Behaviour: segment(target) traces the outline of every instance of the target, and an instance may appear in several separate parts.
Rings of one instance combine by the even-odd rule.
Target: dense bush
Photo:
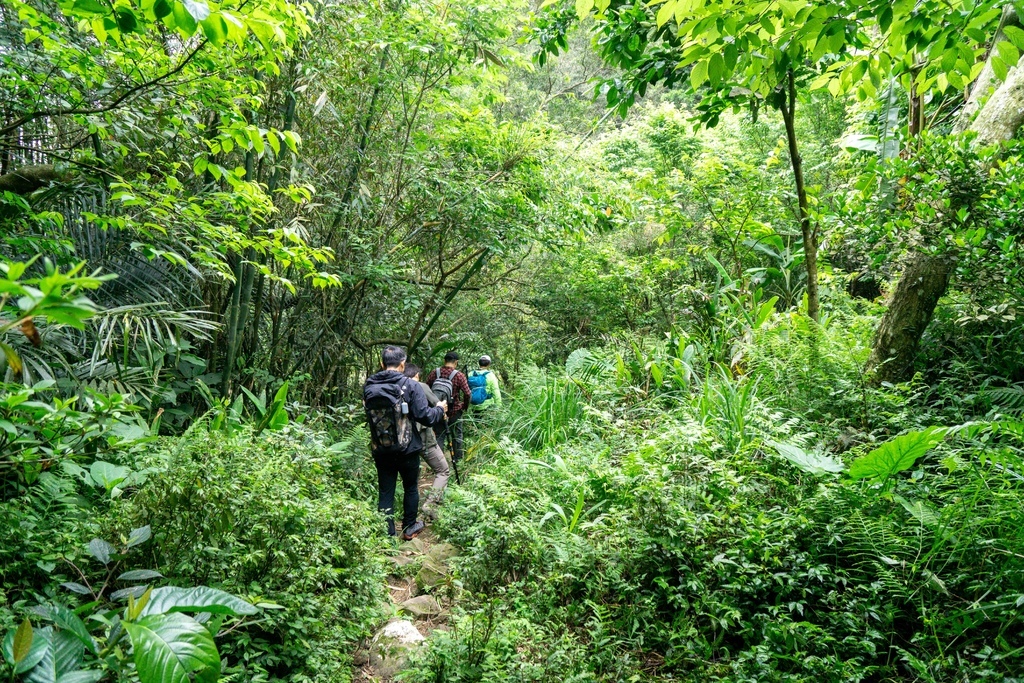
[[[953,431],[927,455],[928,447],[884,476],[855,480],[828,451],[849,451],[843,461],[890,458],[914,435],[883,443],[911,411],[928,420],[921,397],[898,389],[880,391],[858,388],[856,363],[869,327],[842,315],[813,335],[801,334],[787,315],[768,323],[746,348],[749,375],[734,378],[709,368],[705,385],[692,395],[652,396],[645,404],[625,406],[614,383],[591,379],[573,411],[548,411],[558,379],[542,377],[513,410],[507,429],[534,452],[507,438],[490,441],[491,455],[469,486],[452,492],[442,522],[444,533],[467,550],[457,569],[468,594],[454,630],[436,638],[416,668],[415,680],[573,680],[849,681],[905,679],[941,681],[1013,676],[1023,665],[1019,605],[1024,599],[1024,539],[1021,529],[1021,424],[1012,421],[986,422]],[[601,432],[569,429],[578,414],[607,415]],[[527,414],[541,432],[561,435],[553,440],[519,428],[516,416]],[[743,427],[747,435],[723,449],[726,433]],[[744,385],[757,389],[741,402]]]
[[[115,506],[106,523],[118,530],[134,524],[147,523],[155,530],[148,563],[178,583],[208,585],[261,602],[278,604],[282,610],[267,610],[263,619],[232,632],[221,647],[228,664],[226,671],[247,680],[330,681],[347,680],[352,644],[377,622],[384,588],[384,562],[379,521],[368,501],[351,498],[347,472],[334,469],[334,454],[313,434],[294,426],[283,431],[256,435],[247,430],[233,437],[199,426],[147,456],[144,463],[158,471],[137,494]]]

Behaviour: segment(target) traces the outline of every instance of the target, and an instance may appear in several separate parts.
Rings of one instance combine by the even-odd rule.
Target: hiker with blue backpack
[[[470,373],[468,377],[468,383],[470,390],[470,404],[479,410],[486,410],[502,404],[502,397],[496,373],[490,370],[491,362],[490,356],[484,355],[479,358],[479,369]]]
[[[401,476],[404,494],[403,501],[402,539],[410,540],[424,530],[425,524],[417,519],[419,503],[418,481],[423,444],[419,433],[414,427],[413,422],[429,427],[443,423],[448,404],[444,400],[432,407],[419,383],[405,376],[406,352],[399,347],[387,345],[382,354],[382,370],[368,377],[364,385],[363,402],[371,437],[371,449],[378,476],[378,509],[386,514],[389,535],[394,536],[396,532],[393,509],[397,479]]]

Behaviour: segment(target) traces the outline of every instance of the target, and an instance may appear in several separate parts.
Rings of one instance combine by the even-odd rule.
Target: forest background
[[[352,651],[382,620],[389,545],[379,530],[358,390],[384,344],[400,344],[426,369],[454,348],[466,359],[489,352],[513,399],[489,424],[474,424],[467,483],[451,492],[437,529],[464,551],[443,590],[454,600],[451,631],[438,631],[405,675],[408,680],[1015,680],[1023,666],[1024,544],[1021,501],[1024,389],[1019,131],[1024,32],[1012,3],[639,2],[451,3],[408,1],[317,3],[178,0],[1,0],[0,21],[0,308],[6,373],[0,399],[0,617],[6,673],[28,681],[350,680]]]

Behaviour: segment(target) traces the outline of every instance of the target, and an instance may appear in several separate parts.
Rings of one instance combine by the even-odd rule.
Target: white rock
[[[385,680],[389,680],[408,664],[409,654],[426,639],[411,622],[399,619],[388,622],[374,637],[370,647],[370,663],[375,670],[376,674]]]

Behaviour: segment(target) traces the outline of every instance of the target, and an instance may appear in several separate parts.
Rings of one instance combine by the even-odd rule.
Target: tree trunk
[[[992,145],[1012,139],[1024,121],[1024,68],[1017,66],[1010,70],[1005,81],[997,88],[974,120],[970,128],[979,134],[975,144],[985,146]]]
[[[972,86],[970,94],[959,114],[953,129],[953,133],[962,133],[971,128],[971,124],[981,105],[983,100],[993,88],[999,86],[995,71],[988,59],[985,66]],[[1004,8],[998,28],[989,51],[989,55],[995,52],[997,44],[1006,39],[1004,28],[1009,26],[1016,27],[1020,26],[1020,20],[1012,4],[1007,4]]]
[[[809,212],[801,158],[798,149],[795,127],[795,110],[797,95],[794,75],[791,69],[788,73],[787,94],[782,110],[796,190],[805,258],[804,260],[807,277],[808,316],[817,323],[819,319],[819,303],[817,258],[818,252],[815,232],[812,227]]]
[[[873,350],[868,362],[867,370],[875,383],[887,382],[892,383],[902,381],[912,376],[920,339],[931,320],[938,301],[946,291],[953,265],[952,259],[937,257],[916,252],[909,259],[903,274],[890,296],[889,306],[877,330]]]
[[[873,383],[906,381],[913,376],[915,356],[921,339],[931,319],[938,301],[944,295],[952,274],[953,259],[917,253],[910,257],[903,275],[890,295],[888,308],[878,327],[866,371]],[[955,128],[955,133],[969,129],[979,133],[975,144],[987,146],[1011,139],[1024,122],[1024,69],[1014,67],[978,113],[978,104],[996,79],[989,60],[974,87]],[[996,54],[996,44],[1005,38],[1003,27],[1020,23],[1012,7],[1007,6],[989,54]]]

